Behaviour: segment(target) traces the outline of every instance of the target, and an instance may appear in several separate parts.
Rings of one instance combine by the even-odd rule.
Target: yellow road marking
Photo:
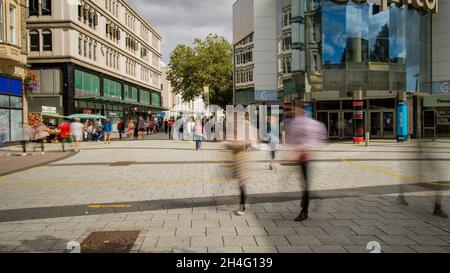
[[[437,185],[447,186],[450,187],[450,185],[449,184],[445,184],[441,182],[434,182],[416,178],[414,178],[387,171],[377,168],[358,163],[345,158],[343,158],[342,161],[347,164],[355,166],[360,168],[378,173],[384,174],[393,177],[398,178],[405,181],[412,183],[426,184]]]
[[[89,205],[88,208],[96,209],[107,208],[131,208],[132,206],[133,205],[125,204],[108,205],[98,204],[92,204],[94,205]]]

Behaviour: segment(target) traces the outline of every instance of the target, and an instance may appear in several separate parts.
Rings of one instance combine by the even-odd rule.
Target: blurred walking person
[[[68,140],[70,136],[70,132],[71,130],[70,125],[67,120],[64,120],[57,128],[59,141],[61,142],[62,148],[62,152],[65,152],[65,144]]]
[[[194,137],[196,151],[199,151],[201,147],[201,143],[203,138],[203,126],[201,120],[197,119],[196,120],[193,127],[193,139]]]
[[[41,155],[44,155],[45,153],[45,141],[46,139],[49,135],[49,129],[45,124],[41,123],[33,130],[33,141],[40,143],[41,151]]]
[[[80,121],[79,117],[78,119],[77,117],[74,122],[71,123],[70,128],[71,134],[75,143],[75,151],[80,151],[80,144],[82,141],[84,126]]]
[[[27,123],[25,122],[23,123],[22,123],[20,128],[21,132],[21,139],[22,149],[23,151],[22,156],[26,156],[27,154],[26,147],[27,143],[31,141],[32,139],[33,130],[31,126]]]
[[[112,125],[110,118],[107,118],[105,121],[103,126],[104,130],[104,144],[109,144],[111,143]]]
[[[279,148],[279,134],[272,134],[272,131],[271,124],[277,124],[278,127],[279,125],[279,120],[278,116],[271,116],[270,121],[268,125],[268,132],[270,136],[269,144],[270,156],[269,168],[270,170],[274,170],[275,169],[276,161],[275,162],[276,156],[276,152]]]
[[[296,152],[299,161],[301,174],[303,179],[300,178],[304,188],[301,204],[301,211],[295,221],[303,221],[308,218],[310,182],[309,171],[309,166],[313,150],[318,148],[326,142],[327,138],[327,130],[324,124],[321,123],[306,116],[305,111],[296,106],[288,110],[286,124],[286,143],[294,146],[293,147]]]
[[[433,215],[447,220],[448,216],[442,209],[442,191],[448,190],[448,187],[442,179],[448,175],[448,166],[440,166],[441,162],[440,158],[430,151],[433,147],[433,143],[435,143],[435,139],[431,140],[418,140],[418,156],[419,164],[416,169],[418,178],[417,182],[425,187],[431,187],[434,191],[434,206]],[[400,184],[400,193],[397,199],[402,205],[409,205],[406,200],[404,194],[408,187],[408,185]],[[430,177],[437,177],[434,179],[430,179]]]
[[[133,120],[131,120],[128,122],[127,131],[130,137],[130,140],[133,141],[134,139],[134,137],[135,125]]]
[[[124,124],[122,119],[120,117],[118,124],[119,140],[122,140],[122,134],[124,130]]]
[[[138,127],[138,139],[141,140],[142,140],[144,133],[146,129],[146,124],[142,116],[140,118],[139,116]]]

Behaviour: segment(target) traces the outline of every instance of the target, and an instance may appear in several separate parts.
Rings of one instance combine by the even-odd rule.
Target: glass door
[[[372,138],[381,138],[381,112],[370,112],[370,134]]]
[[[394,112],[390,112],[390,111],[388,112],[383,112],[383,138],[393,138],[394,136]]]
[[[423,111],[423,134],[424,138],[434,138],[436,133],[436,115],[434,110],[432,111],[427,110],[429,111]]]
[[[353,129],[353,112],[344,112],[343,115],[343,137],[346,138],[352,138],[354,134]]]
[[[337,138],[340,136],[339,131],[339,112],[329,112],[328,117],[328,124],[329,137],[332,138]]]

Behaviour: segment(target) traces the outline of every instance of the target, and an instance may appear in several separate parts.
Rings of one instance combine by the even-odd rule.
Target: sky
[[[195,38],[200,38],[204,39],[209,33],[215,33],[225,37],[230,43],[232,40],[232,6],[235,0],[127,0],[137,11],[142,16],[149,22],[151,26],[159,32],[162,36],[161,50],[163,63],[168,64],[172,50],[179,44],[183,44],[192,45]]]

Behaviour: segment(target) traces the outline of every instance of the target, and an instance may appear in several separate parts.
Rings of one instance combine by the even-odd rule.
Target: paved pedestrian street
[[[449,141],[436,141],[422,154],[413,143],[399,144],[392,141],[374,141],[369,147],[354,145],[349,142],[332,143],[316,153],[312,164],[311,187],[311,202],[309,219],[303,222],[293,221],[300,211],[301,190],[299,179],[300,173],[287,146],[282,146],[277,155],[278,164],[274,171],[268,169],[269,152],[258,149],[251,151],[251,180],[248,185],[249,207],[245,216],[236,216],[234,212],[239,206],[239,192],[237,182],[233,178],[231,166],[232,154],[220,143],[203,143],[201,151],[196,151],[192,142],[169,141],[157,136],[144,141],[117,141],[107,145],[101,142],[83,144],[80,152],[43,166],[8,174],[0,178],[0,252],[64,252],[70,241],[83,242],[92,232],[109,231],[140,231],[130,252],[161,253],[200,252],[217,253],[228,252],[249,253],[370,252],[369,243],[379,244],[382,252],[450,252],[450,220],[433,216],[435,193],[442,195],[442,209],[450,214],[450,200]],[[397,198],[402,188],[408,205],[400,203]],[[57,151],[61,146],[49,144],[46,150]],[[6,151],[1,150],[0,155],[3,161]],[[419,156],[428,155],[426,160]]]

